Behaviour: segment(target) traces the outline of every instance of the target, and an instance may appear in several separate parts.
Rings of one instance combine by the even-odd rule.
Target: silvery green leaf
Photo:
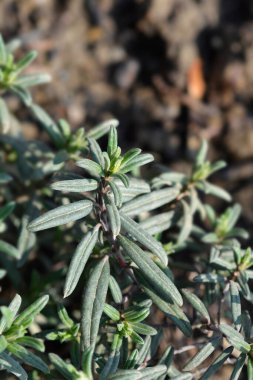
[[[251,294],[248,282],[248,279],[246,273],[242,271],[240,271],[240,275],[239,275],[237,280],[239,285],[240,285],[240,290],[242,294],[247,300],[251,300]]]
[[[98,183],[96,180],[92,179],[75,179],[71,180],[67,180],[54,182],[55,183],[51,184],[51,188],[55,190],[67,192],[87,192],[95,190],[98,188]]]
[[[158,214],[145,220],[140,223],[140,226],[147,232],[152,235],[154,235],[160,233],[169,229],[173,223],[173,220],[175,216],[175,212],[174,210],[172,211]]]
[[[130,355],[127,359],[124,366],[125,369],[134,369],[136,367],[136,363],[138,356],[139,351],[136,349],[132,351]]]
[[[154,292],[153,287],[149,286],[149,285],[135,269],[135,275],[136,273],[138,279],[141,283],[141,287],[144,291],[152,300],[162,312],[164,312],[167,317],[171,319],[180,330],[187,336],[191,336],[192,334],[191,324],[186,316],[183,312],[181,308],[176,305],[167,302],[162,299]]]
[[[101,123],[90,130],[88,131],[87,136],[90,138],[98,139],[107,133],[108,133],[111,127],[115,127],[115,128],[119,125],[119,121],[115,119],[111,119]]]
[[[109,284],[109,289],[110,289],[113,300],[116,303],[121,303],[122,301],[122,293],[120,288],[115,278],[111,275],[110,277]]]
[[[108,304],[105,304],[104,308],[104,312],[111,320],[116,321],[120,320],[120,315],[119,311],[112,306]]]
[[[30,351],[28,351],[23,347],[16,343],[10,343],[8,346],[8,351],[9,351],[16,357],[23,362],[43,372],[44,373],[49,373],[49,369],[46,363],[39,357]]]
[[[40,312],[46,305],[48,303],[49,297],[48,295],[44,295],[34,302],[23,311],[18,316],[14,321],[15,326],[19,326],[21,325],[25,328],[29,326],[33,320]]]
[[[45,346],[43,340],[41,339],[36,338],[28,336],[24,336],[19,338],[15,340],[15,342],[23,346],[29,347],[41,352],[44,352],[45,350]]]
[[[181,295],[173,283],[166,275],[154,262],[151,258],[147,255],[134,243],[130,240],[123,236],[119,235],[118,240],[121,246],[125,252],[131,259],[139,268],[149,283],[152,284],[158,294],[163,298],[168,300],[172,300],[181,307],[183,303]]]
[[[92,201],[86,200],[82,200],[65,205],[61,206],[48,212],[29,223],[28,228],[30,231],[34,232],[54,227],[71,222],[75,221],[82,218],[86,216],[92,211],[93,205]]]
[[[6,104],[4,100],[2,99],[0,99],[0,133],[7,133],[9,130],[11,126],[12,122],[11,117]]]
[[[112,197],[108,197],[106,203],[106,207],[108,215],[108,217],[111,229],[113,235],[113,239],[117,239],[115,238],[119,235],[121,228],[121,218],[117,207],[116,206]]]
[[[121,192],[122,196],[122,200],[124,203],[139,195],[150,192],[150,187],[146,181],[142,180],[133,178],[129,178],[129,186],[127,187],[123,185],[121,181],[116,178],[114,181],[119,188]]]
[[[114,174],[114,178],[118,178],[124,185],[127,189],[130,185],[130,182],[128,176],[124,174],[116,173],[118,174]]]
[[[251,348],[250,344],[245,341],[243,336],[236,330],[232,327],[226,324],[221,324],[219,327],[220,331],[225,335],[227,339],[235,348],[243,353],[247,353],[249,352]]]
[[[59,373],[63,376],[68,380],[75,380],[79,379],[79,373],[72,364],[67,364],[67,363],[57,355],[53,353],[50,353],[49,356],[51,362]]]
[[[181,201],[183,208],[183,212],[182,227],[179,234],[177,242],[179,244],[183,243],[189,236],[191,232],[192,228],[193,221],[192,218],[192,214],[189,205],[183,200]]]
[[[244,365],[247,357],[247,355],[243,353],[241,353],[234,366],[232,373],[230,377],[230,380],[238,380],[239,378]]]
[[[6,61],[8,56],[5,43],[3,39],[1,33],[0,35],[0,64],[3,65],[1,64],[6,64]]]
[[[150,357],[151,343],[151,338],[150,336],[146,336],[144,342],[144,343],[141,347],[138,354],[137,358],[136,365],[141,365],[144,361],[148,361]]]
[[[123,174],[128,172],[131,171],[136,168],[144,165],[154,160],[154,157],[150,154],[141,154],[137,156],[128,161],[126,164],[120,167],[120,173],[124,173]]]
[[[224,278],[218,274],[208,273],[209,274],[204,274],[198,275],[195,277],[194,277],[193,281],[199,283],[215,283],[224,282]]]
[[[243,334],[247,339],[250,338],[251,332],[251,319],[250,314],[248,310],[244,310],[246,311],[243,311],[241,317],[242,329],[241,331]]]
[[[99,145],[96,141],[96,140],[91,138],[89,139],[88,139],[90,146],[91,153],[93,160],[99,164],[104,170],[105,167],[105,161],[102,150],[101,149]]]
[[[30,51],[22,58],[16,63],[15,68],[15,74],[17,74],[24,70],[27,67],[32,63],[37,56],[37,52],[35,51]]]
[[[5,184],[11,181],[12,181],[12,177],[8,174],[6,173],[0,172],[0,184]]]
[[[193,293],[192,293],[187,289],[183,289],[181,290],[184,296],[187,300],[193,307],[201,316],[203,318],[207,321],[208,325],[210,322],[210,318],[209,313],[206,307],[202,301]]]
[[[165,185],[170,186],[174,184],[175,184],[180,187],[181,190],[183,183],[185,183],[187,180],[187,176],[181,173],[175,172],[166,172],[155,178],[152,181],[152,188],[159,188],[165,186]]]
[[[201,144],[196,156],[195,160],[195,164],[198,166],[202,165],[205,161],[208,149],[208,144],[206,140],[202,140]]]
[[[46,131],[51,138],[53,142],[54,142],[56,146],[64,146],[65,142],[65,139],[60,130],[58,126],[53,120],[40,106],[33,104],[30,107],[31,110],[36,119],[39,121],[42,126]]]
[[[98,239],[99,225],[92,230],[94,231],[89,231],[79,244],[73,256],[68,270],[66,279],[64,287],[64,298],[69,296],[74,290],[80,278],[86,264],[91,254]]]
[[[237,330],[240,330],[241,326],[241,303],[239,291],[237,283],[231,280],[230,283],[230,290],[231,304],[233,321],[235,326]]]
[[[155,335],[157,334],[157,330],[150,326],[146,324],[138,322],[130,322],[129,324],[133,329],[133,330],[139,334],[144,335]]]
[[[20,258],[20,254],[16,247],[2,240],[0,240],[0,252],[1,252],[7,255],[16,259],[18,259]]]
[[[5,370],[14,375],[20,380],[26,380],[28,379],[28,375],[26,372],[16,360],[10,355],[5,352],[2,352],[0,355],[0,370],[6,369]]]
[[[90,174],[90,175],[96,177],[94,178],[100,177],[103,173],[103,169],[99,164],[92,160],[88,159],[83,159],[79,161],[78,161],[75,163],[77,166],[82,168]]]
[[[17,248],[19,252],[20,259],[18,263],[18,267],[22,266],[26,260],[30,252],[34,247],[36,242],[36,235],[32,232],[30,232],[27,228],[29,220],[29,216],[25,213],[21,221],[21,230],[19,235],[17,244]]]
[[[0,208],[0,220],[1,222],[5,220],[13,211],[15,207],[16,203],[12,201],[9,202]]]
[[[210,379],[210,377],[214,375],[222,366],[229,357],[231,354],[233,350],[233,347],[231,346],[225,349],[212,363],[200,378],[200,380],[205,380]]]
[[[11,89],[21,100],[27,107],[30,107],[32,103],[32,98],[30,92],[25,88],[21,86],[17,85],[13,85],[11,88]]]
[[[140,305],[136,306],[131,309],[129,309],[125,312],[124,313],[124,317],[126,321],[131,322],[140,322],[147,318],[150,313],[150,307],[138,306]]]
[[[112,375],[117,371],[120,357],[120,355],[119,351],[112,351],[102,371],[99,376],[98,380],[102,380],[107,379],[109,375]]]
[[[167,369],[168,368],[164,365],[157,365],[153,367],[147,367],[143,369],[140,370],[141,377],[140,375],[139,379],[146,380],[156,380],[157,378],[158,377],[166,373]]]
[[[108,139],[107,152],[110,158],[112,158],[116,152],[118,147],[118,136],[116,127],[112,126],[110,128]]]
[[[2,334],[0,337],[0,353],[4,351],[5,351],[6,347],[7,349],[8,343],[4,336]]]
[[[112,181],[108,182],[108,183],[112,191],[114,198],[115,205],[118,207],[121,207],[122,201],[122,197],[121,188],[114,182]]]
[[[228,192],[221,188],[217,186],[206,181],[201,181],[196,184],[196,187],[204,191],[205,194],[210,194],[229,202],[232,200],[231,196]]]
[[[18,312],[21,305],[22,300],[20,296],[17,293],[11,302],[8,307],[9,312],[10,310],[8,321],[3,314],[0,323],[0,334],[11,326]]]
[[[210,169],[210,173],[209,175],[213,173],[222,169],[227,166],[227,163],[224,161],[220,160],[216,162],[212,164],[211,163]]]
[[[248,380],[252,380],[253,376],[253,361],[251,357],[249,357],[247,367],[247,374]]]
[[[96,340],[99,328],[100,321],[103,311],[109,283],[110,273],[110,268],[108,258],[106,255],[102,260],[98,262],[91,274],[87,284],[86,285],[84,291],[82,306],[81,321],[81,337],[82,349],[84,349],[95,345]]]
[[[130,161],[141,153],[141,149],[137,148],[132,148],[134,149],[131,149],[125,153],[121,162],[121,168],[122,168],[130,162]]]
[[[175,200],[179,193],[178,189],[172,188],[168,188],[170,189],[165,189],[154,191],[148,194],[143,195],[124,204],[121,210],[126,214],[130,216],[134,216],[139,214],[145,211],[150,211],[162,206],[165,204],[169,203],[174,200]]]
[[[121,223],[124,230],[145,247],[159,257],[162,262],[163,262],[166,266],[168,262],[167,255],[163,248],[161,244],[150,235],[137,223],[122,212],[120,212]]]
[[[93,352],[92,348],[88,348],[84,350],[82,357],[82,368],[84,375],[85,373],[86,379],[84,377],[84,380],[93,380],[92,369],[92,364]]]
[[[107,379],[104,380],[139,380],[140,378],[140,371],[136,370],[132,370],[123,369],[119,370],[114,374],[111,375],[105,378]]]
[[[170,346],[168,346],[159,360],[158,364],[162,364],[166,365],[167,371],[172,363],[174,354],[174,348]],[[167,375],[162,375],[156,380],[165,380],[166,376]]]
[[[188,372],[186,373],[181,373],[177,375],[174,377],[170,377],[170,380],[192,380],[193,378],[193,374]]]
[[[183,369],[185,371],[190,371],[197,368],[195,367],[197,367],[211,355],[214,351],[214,350],[218,348],[222,340],[220,336],[213,338],[192,358],[190,360],[185,366]]]
[[[228,218],[227,223],[227,230],[229,231],[234,227],[238,220],[240,216],[241,212],[241,206],[239,204],[235,204],[233,207],[229,208]]]
[[[22,87],[30,87],[42,84],[47,83],[51,81],[51,76],[47,74],[28,74],[30,75],[25,75],[20,77],[16,79],[15,84],[16,85]]]

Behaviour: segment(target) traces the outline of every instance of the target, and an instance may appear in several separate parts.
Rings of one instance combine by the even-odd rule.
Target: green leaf
[[[157,330],[150,326],[146,324],[137,322],[129,322],[129,324],[133,329],[133,330],[139,334],[144,335],[155,335],[157,334]]]
[[[68,364],[57,355],[53,353],[50,353],[49,356],[50,360],[58,372],[68,380],[76,380],[79,378],[79,374],[78,372],[73,365],[69,364]]]
[[[249,357],[247,367],[247,372],[248,380],[252,380],[253,376],[253,359],[252,361],[251,357]]]
[[[31,74],[29,75],[25,75],[16,79],[15,84],[21,87],[30,87],[38,85],[47,83],[51,81],[51,76],[47,74]]]
[[[120,210],[129,216],[133,216],[138,215],[142,212],[146,211],[150,211],[162,206],[165,204],[169,203],[174,200],[175,200],[179,193],[179,190],[174,188],[168,188],[160,190],[154,191],[148,194],[143,195],[126,203]]]
[[[99,376],[98,380],[102,380],[107,379],[109,375],[113,375],[117,370],[119,362],[120,356],[120,354],[118,350],[114,351],[112,351],[102,371]]]
[[[29,52],[21,59],[17,62],[15,69],[15,74],[17,74],[24,70],[24,69],[30,65],[37,56],[37,52],[36,51],[32,51],[30,52]]]
[[[163,248],[161,244],[150,235],[137,223],[122,212],[120,212],[121,223],[124,230],[128,233],[135,239],[149,250],[159,257],[162,262],[166,265],[167,265],[168,261],[167,255]]]
[[[121,228],[121,220],[119,212],[117,207],[116,206],[112,197],[107,197],[106,204],[106,208],[108,213],[108,217],[111,229],[113,235],[113,239],[117,239],[115,238],[119,235]]]
[[[87,379],[84,380],[93,380],[92,371],[92,366],[93,350],[90,348],[88,348],[84,350],[82,357],[82,367],[83,371],[87,378]]]
[[[118,174],[114,174],[113,176],[114,178],[118,178],[124,185],[127,189],[130,185],[130,182],[128,176],[124,174],[116,173]]]
[[[81,325],[82,347],[83,350],[91,346],[94,347],[99,328],[100,319],[103,312],[108,287],[109,283],[110,273],[110,268],[108,258],[106,255],[102,260],[98,262],[92,273],[84,290],[83,300],[82,304]]]
[[[88,200],[83,200],[75,202],[65,205],[61,206],[53,210],[49,211],[43,215],[37,218],[30,223],[29,222],[28,229],[33,232],[34,232],[54,227],[71,222],[75,221],[82,218],[86,216],[92,211],[93,203]]]
[[[181,201],[183,208],[183,214],[182,227],[179,234],[177,242],[178,244],[182,244],[189,236],[191,232],[193,225],[192,214],[189,205],[183,200]]]
[[[0,36],[0,64],[6,64],[7,58],[7,50],[3,39],[1,33]]]
[[[15,342],[20,345],[26,346],[34,349],[38,351],[43,352],[45,351],[45,346],[43,340],[41,339],[36,338],[28,336],[23,336],[25,337],[17,338]]]
[[[46,131],[53,141],[57,147],[60,147],[64,146],[65,142],[65,138],[62,134],[58,126],[53,120],[40,106],[33,104],[29,107],[33,113],[35,117]]]
[[[32,104],[32,97],[30,91],[25,88],[17,85],[13,85],[11,88],[12,92],[14,92],[27,107],[30,107]]]
[[[49,297],[48,295],[44,295],[37,300],[33,303],[21,313],[19,315],[15,320],[14,323],[17,326],[21,326],[21,325],[25,328],[29,326],[32,322],[33,320],[40,312],[46,305],[48,303]]]
[[[98,183],[96,180],[90,179],[74,179],[72,180],[67,180],[54,182],[51,186],[52,189],[60,191],[69,192],[87,192],[95,190],[98,188]]]
[[[229,202],[232,200],[231,196],[228,192],[221,188],[217,186],[206,181],[201,181],[196,184],[196,187],[204,191],[205,194],[210,194]]]
[[[233,347],[231,346],[229,347],[228,347],[218,356],[208,368],[201,377],[200,380],[206,380],[208,379],[216,373],[222,366],[231,354],[233,350]]]
[[[8,350],[16,357],[23,362],[43,372],[44,373],[49,373],[49,369],[45,362],[39,357],[31,352],[31,351],[28,352],[25,348],[15,343],[12,343],[8,345]]]
[[[9,373],[13,374],[21,380],[27,380],[28,378],[28,376],[26,372],[16,360],[11,356],[6,353],[7,352],[2,352],[0,355],[0,369],[6,369]]]
[[[118,147],[118,136],[116,127],[112,126],[111,125],[108,139],[107,152],[110,158],[112,158],[116,152]]]
[[[239,291],[237,283],[231,280],[230,283],[230,290],[231,304],[233,321],[235,326],[237,330],[240,330],[241,326],[241,303]]]
[[[167,369],[168,368],[164,365],[157,365],[153,367],[148,367],[140,370],[141,377],[140,375],[139,379],[148,380],[156,380],[157,378],[158,377],[166,373]]]
[[[62,304],[59,304],[58,307],[58,314],[60,319],[64,325],[70,329],[71,328],[74,326],[74,322],[73,321],[69,316],[66,309],[65,308]]]
[[[201,145],[198,151],[196,156],[195,161],[196,166],[198,166],[202,165],[205,161],[207,154],[208,148],[208,144],[206,140],[202,140]]]
[[[101,123],[90,130],[88,131],[87,136],[90,138],[98,139],[107,133],[108,133],[111,127],[115,127],[115,128],[119,125],[119,121],[115,119],[111,119]]]
[[[235,348],[243,353],[247,353],[249,352],[251,348],[250,344],[246,342],[241,334],[236,330],[232,327],[226,324],[221,324],[219,327],[220,331],[225,335],[227,339]]]
[[[91,138],[89,139],[88,139],[90,146],[91,153],[93,160],[97,163],[104,169],[105,167],[105,161],[102,150],[101,149],[99,145],[96,141],[96,140]]]
[[[169,229],[172,226],[174,217],[175,217],[175,212],[174,210],[172,211],[158,214],[145,220],[140,223],[140,226],[148,233],[152,235],[158,234]]]
[[[115,205],[118,207],[121,207],[122,201],[122,195],[120,187],[115,182],[111,181],[108,182],[108,183],[112,191],[114,198]]]
[[[221,337],[219,336],[220,337],[215,337],[210,340],[193,358],[187,363],[183,369],[183,371],[190,371],[194,369],[197,367],[211,355],[214,351],[214,350],[218,348],[221,342]]]
[[[112,320],[115,321],[119,321],[120,319],[120,315],[119,311],[112,306],[108,304],[105,304],[103,312]]]
[[[90,174],[90,175],[96,177],[94,178],[100,177],[103,173],[103,168],[97,163],[96,162],[89,159],[83,159],[79,161],[78,161],[75,163],[77,166],[82,168]]]
[[[120,173],[124,173],[123,174],[133,170],[138,167],[142,166],[153,161],[154,159],[153,155],[149,154],[141,154],[133,158],[127,162],[122,166],[121,164],[120,169]]]
[[[241,353],[235,364],[231,375],[230,380],[238,380],[239,378],[244,365],[247,357],[247,355],[243,353]]]
[[[8,243],[2,240],[0,240],[0,252],[1,252],[7,255],[16,259],[19,259],[20,257],[20,252],[15,247]]]
[[[140,371],[134,370],[121,370],[123,369],[119,370],[115,373],[107,377],[106,376],[106,380],[139,380],[140,378]]]
[[[0,353],[1,353],[7,348],[8,344],[8,343],[4,336],[2,334],[0,337]]]
[[[148,316],[150,312],[150,307],[148,307],[134,306],[133,308],[129,310],[129,309],[125,312],[124,313],[124,317],[126,321],[131,322],[140,322],[148,317]]]
[[[89,231],[79,244],[75,252],[70,264],[67,275],[64,288],[64,298],[70,295],[74,290],[80,278],[86,264],[93,250],[98,239],[99,225],[92,230],[94,231]]]
[[[162,364],[166,365],[167,369],[168,370],[172,363],[174,354],[174,348],[170,346],[169,345],[161,357],[158,363],[158,364]],[[162,375],[156,380],[165,380],[166,376],[167,375]]]
[[[7,133],[10,129],[12,122],[11,116],[9,112],[8,108],[5,101],[2,99],[0,99],[0,133]]]
[[[203,318],[207,321],[208,325],[210,322],[210,318],[209,313],[206,307],[202,301],[194,294],[192,293],[187,289],[181,289],[182,292],[184,296],[187,300],[193,307],[201,316]]]
[[[130,200],[139,195],[150,192],[150,187],[147,182],[144,181],[139,179],[129,178],[128,176],[129,182],[129,186],[127,187],[124,185],[122,183],[117,177],[120,175],[118,173],[117,175],[112,178],[114,178],[114,182],[118,187],[119,188],[122,195],[122,199],[124,203]]]
[[[193,281],[199,283],[215,283],[224,282],[224,281],[223,277],[217,274],[211,273],[207,273],[209,274],[204,274],[198,275],[195,277],[194,277]]]
[[[172,282],[160,268],[155,264],[151,258],[147,255],[134,243],[130,240],[123,236],[119,235],[118,240],[120,244],[126,253],[139,268],[149,283],[153,285],[157,293],[158,294],[168,300],[172,300],[181,307],[183,303],[181,295],[175,286]]]
[[[167,302],[162,299],[154,292],[153,287],[151,287],[147,284],[138,271],[134,270],[135,274],[137,278],[141,283],[141,287],[146,294],[148,295],[161,311],[165,313],[166,316],[172,320],[175,324],[186,336],[190,337],[192,334],[191,324],[185,314],[183,313],[182,308],[178,307],[177,305],[171,304]]]
[[[117,282],[115,278],[111,275],[110,277],[109,284],[109,288],[111,292],[112,297],[114,302],[119,304],[120,303],[122,302],[122,293],[118,283]]]

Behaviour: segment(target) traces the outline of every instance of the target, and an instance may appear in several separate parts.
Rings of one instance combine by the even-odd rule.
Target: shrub
[[[15,43],[5,44],[0,37],[0,86],[2,97],[0,101],[1,147],[1,203],[0,214],[1,228],[0,253],[3,305],[13,290],[21,289],[26,308],[19,313],[21,298],[17,293],[9,305],[1,307],[0,336],[0,369],[23,379],[42,379],[63,378],[69,380],[177,379],[208,379],[225,364],[232,364],[231,380],[238,379],[245,365],[248,370],[248,380],[253,376],[253,357],[250,310],[252,299],[249,282],[253,277],[253,258],[250,248],[244,249],[240,242],[249,236],[245,230],[236,226],[241,210],[238,204],[229,207],[219,216],[207,201],[209,195],[231,202],[229,193],[209,181],[210,175],[226,166],[222,160],[211,164],[207,159],[207,141],[202,142],[189,175],[164,169],[152,179],[146,180],[140,168],[154,160],[152,155],[135,148],[123,154],[118,144],[118,120],[109,120],[88,131],[79,128],[74,134],[66,120],[55,121],[41,108],[33,102],[29,87],[49,81],[48,75],[24,75],[23,71],[37,55],[32,51],[16,62],[12,53]],[[8,93],[14,93],[48,135],[48,141],[30,141],[23,138],[21,124],[12,129],[14,117],[8,110]],[[108,134],[107,151],[102,151],[99,138]],[[57,353],[48,353],[54,347]],[[54,311],[57,304],[58,314]]]

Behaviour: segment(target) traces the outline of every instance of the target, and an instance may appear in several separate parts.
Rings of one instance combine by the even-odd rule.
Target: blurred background
[[[119,119],[121,143],[122,147],[137,146],[154,153],[158,161],[173,169],[189,171],[190,161],[199,144],[201,138],[206,138],[210,143],[210,158],[225,159],[230,165],[213,180],[224,186],[243,207],[242,223],[249,231],[253,225],[253,12],[253,2],[249,0],[71,0],[0,0],[0,30],[6,41],[18,37],[22,40],[22,52],[34,49],[39,52],[39,57],[31,67],[34,72],[49,72],[53,79],[51,84],[35,88],[33,92],[35,101],[47,110],[54,119],[66,118],[74,129],[83,126],[90,127],[103,120],[114,117]],[[9,98],[10,107],[23,122],[24,132],[29,139],[38,138],[41,131],[34,126],[16,98]]]

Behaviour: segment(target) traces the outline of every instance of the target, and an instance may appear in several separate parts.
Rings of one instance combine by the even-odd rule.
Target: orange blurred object
[[[187,74],[187,90],[190,96],[194,98],[199,100],[202,99],[205,93],[206,89],[206,85],[203,74],[203,63],[201,57],[196,57],[198,58],[195,58],[190,67]]]

